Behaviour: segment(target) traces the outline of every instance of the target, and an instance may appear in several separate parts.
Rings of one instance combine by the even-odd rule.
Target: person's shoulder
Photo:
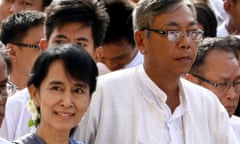
[[[216,103],[217,99],[217,96],[211,91],[201,86],[187,80],[183,78],[181,78],[181,80],[182,88],[187,98],[188,99],[192,99],[193,101],[197,101],[199,103],[201,101],[205,103],[207,101],[209,103]]]
[[[12,143],[0,137],[0,144],[10,144]]]
[[[118,80],[123,80],[127,78],[132,77],[132,76],[134,73],[137,67],[132,67],[134,68],[123,69],[111,72],[104,75],[102,75],[98,77],[98,81],[107,81],[111,80],[109,81],[115,80],[113,81]]]
[[[232,115],[231,119],[230,117],[230,123],[234,125],[237,125],[240,129],[240,117],[235,115]]]
[[[8,104],[17,103],[15,102],[22,103],[26,103],[29,98],[29,92],[27,88],[23,88],[25,89],[19,91],[13,95],[8,98],[7,103]]]
[[[25,135],[18,138],[17,140],[13,141],[13,143],[18,144],[45,144],[41,138],[34,133],[27,133],[29,134],[25,134]]]
[[[183,78],[180,79],[180,80],[184,90],[194,90],[195,93],[196,91],[199,92],[205,92],[203,93],[207,92],[208,94],[208,92],[213,93],[211,92],[207,89],[201,86],[190,81]]]
[[[83,142],[74,140],[73,138],[69,138],[69,144],[85,144]]]
[[[220,37],[228,36],[229,34],[228,30],[226,29],[226,25],[227,21],[224,21],[222,24],[217,27],[217,36]]]

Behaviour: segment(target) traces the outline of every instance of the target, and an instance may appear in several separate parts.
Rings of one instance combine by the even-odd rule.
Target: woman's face
[[[32,96],[35,103],[40,109],[41,119],[40,123],[39,128],[43,127],[49,129],[60,131],[69,131],[78,124],[87,108],[89,104],[90,100],[90,95],[89,86],[85,83],[81,81],[76,81],[70,78],[66,72],[65,72],[63,64],[61,60],[55,60],[49,67],[48,73],[45,78],[42,82],[39,89],[37,89],[33,86],[30,86]]]

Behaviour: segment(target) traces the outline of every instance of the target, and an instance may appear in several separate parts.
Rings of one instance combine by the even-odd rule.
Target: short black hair
[[[53,0],[43,0],[43,8],[44,8],[50,5],[52,1]]]
[[[105,44],[118,42],[124,40],[125,40],[131,44],[134,49],[135,45],[133,34],[132,14],[133,10],[133,5],[131,5],[128,1],[120,0],[112,0],[110,1],[106,0],[105,4],[106,10],[108,13],[110,18],[110,22],[108,26],[105,38],[102,44],[107,43]]]
[[[98,75],[98,70],[96,65],[94,61],[85,49],[78,45],[74,44],[65,44],[61,45],[48,48],[47,50],[40,54],[40,55],[35,62],[32,69],[28,84],[29,87],[32,83],[36,88],[39,88],[42,82],[45,78],[47,75],[50,66],[53,62],[57,60],[61,60],[63,63],[67,75],[73,79],[80,81],[82,81],[88,85],[89,85],[90,91],[90,95],[95,91],[96,85],[96,79]]]
[[[196,7],[197,15],[197,19],[200,25],[201,24],[203,26],[204,30],[204,37],[216,37],[217,29],[217,19],[213,11],[212,10],[207,4],[203,3],[195,3],[194,6]]]
[[[99,47],[102,43],[105,36],[106,31],[109,20],[108,14],[105,10],[104,5],[98,2],[94,3],[90,0],[60,0],[58,1],[53,1],[46,9],[45,32],[45,36],[47,40],[48,41],[55,27],[61,25],[71,22],[77,22],[81,23],[85,26],[87,26],[91,27],[93,39],[94,41],[94,48]]]
[[[39,11],[31,10],[27,10],[25,11],[20,11],[9,16],[2,22],[0,34],[0,39],[2,42],[2,43],[6,45],[8,43],[15,42],[19,42],[24,38],[28,31],[30,29],[44,24],[44,13]]]

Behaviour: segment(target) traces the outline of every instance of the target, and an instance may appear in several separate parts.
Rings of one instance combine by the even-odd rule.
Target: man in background
[[[216,95],[227,111],[230,119],[230,123],[234,131],[234,133],[238,139],[239,144],[240,142],[240,117],[233,115],[237,107],[239,99],[240,93],[240,69],[238,61],[238,57],[236,49],[234,49],[235,45],[240,45],[236,43],[234,36],[227,36],[229,37],[217,38],[207,38],[202,41],[199,46],[195,62],[193,64],[191,69],[189,73],[185,75],[185,78],[210,90]]]

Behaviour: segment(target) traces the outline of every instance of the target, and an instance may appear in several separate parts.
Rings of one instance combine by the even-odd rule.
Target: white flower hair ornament
[[[37,129],[38,124],[39,126],[40,120],[40,114],[37,107],[31,97],[30,97],[26,105],[28,111],[30,112],[31,116],[30,120],[28,122],[28,127],[30,127],[35,126]]]

